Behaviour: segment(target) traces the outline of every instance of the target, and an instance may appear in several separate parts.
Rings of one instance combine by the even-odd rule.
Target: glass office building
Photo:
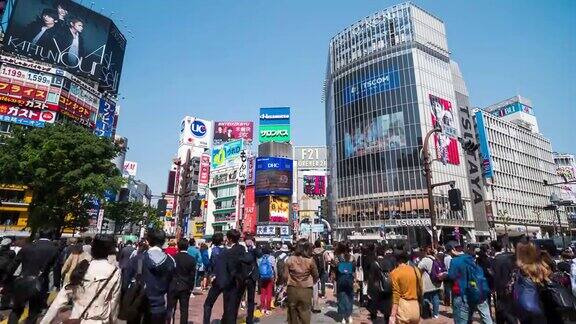
[[[449,212],[447,194],[449,187],[437,187],[434,191],[437,222],[446,240],[453,235],[474,235],[471,230],[474,226],[471,209],[465,157],[457,139],[460,134],[460,123],[448,48],[443,21],[409,2],[391,7],[364,18],[337,34],[330,42],[325,91],[329,180],[328,193],[331,220],[339,238],[355,234],[365,237],[380,236],[409,241],[413,246],[430,240],[430,218],[425,179],[420,157],[424,136],[437,121],[442,127],[443,133],[432,137],[429,144],[431,154],[440,161],[433,163],[433,182],[455,181],[456,187],[461,189],[465,207],[462,212]]]

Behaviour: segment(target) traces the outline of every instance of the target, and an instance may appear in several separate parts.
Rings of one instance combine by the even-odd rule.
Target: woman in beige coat
[[[111,235],[97,235],[93,241],[91,249],[92,261],[84,260],[79,263],[70,275],[70,281],[57,295],[40,324],[50,324],[58,314],[59,310],[65,307],[70,299],[73,303],[70,319],[81,319],[82,323],[93,324],[108,324],[117,323],[117,317],[119,309],[119,303],[121,282],[119,269],[107,261],[108,256],[114,248],[115,243]]]

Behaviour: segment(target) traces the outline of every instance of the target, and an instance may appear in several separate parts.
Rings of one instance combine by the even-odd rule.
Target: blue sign
[[[114,130],[114,121],[116,109],[115,103],[111,101],[104,98],[100,99],[99,107],[94,134],[101,137],[111,138]]]
[[[255,196],[262,196],[275,195],[284,196],[288,196],[292,195],[293,181],[292,173],[293,167],[293,160],[284,158],[270,157],[261,157],[256,159],[255,176]]]
[[[286,125],[290,124],[290,107],[274,107],[272,108],[260,108],[260,115],[259,117],[260,121],[260,125]]]
[[[207,128],[203,121],[197,120],[195,120],[190,126],[192,134],[200,138],[205,136],[207,132]]]
[[[21,118],[12,116],[0,115],[0,121],[8,122],[13,123],[24,125],[26,126],[37,127],[41,128],[45,126],[45,122],[32,120],[25,118]]]
[[[475,115],[476,119],[477,131],[478,139],[480,147],[480,155],[484,178],[493,178],[494,174],[493,167],[493,162],[491,157],[489,144],[485,126],[483,114],[481,111],[477,111]]]
[[[358,82],[346,87],[343,92],[344,96],[344,103],[347,104],[354,101],[376,94],[386,91],[398,88],[400,85],[400,80],[399,71],[388,71],[378,75],[370,75]]]
[[[490,113],[496,116],[501,117],[502,117],[518,112],[523,112],[532,115],[534,115],[533,110],[532,108],[519,102],[515,102],[511,104],[495,110]]]

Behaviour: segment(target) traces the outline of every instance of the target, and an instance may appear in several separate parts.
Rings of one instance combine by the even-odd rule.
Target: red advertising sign
[[[65,111],[79,118],[86,119],[90,119],[92,111],[88,108],[84,106],[69,98],[67,93],[63,92],[60,96],[60,100],[59,101],[61,110]]]
[[[15,106],[8,104],[0,104],[0,115],[9,116],[15,117],[32,121],[37,121],[49,123],[53,123],[56,118],[56,113],[51,111],[45,110],[32,109]]]
[[[255,190],[255,186],[247,186],[245,190],[245,209],[244,218],[242,231],[245,233],[255,234],[256,232],[257,216],[256,209]]]
[[[16,84],[13,84],[8,82],[0,81],[0,94],[5,94],[25,99],[37,100],[42,102],[46,101],[47,97],[48,89],[40,89],[32,88]]]
[[[210,155],[208,154],[202,154],[200,162],[200,170],[198,184],[204,186],[208,185],[210,176]]]
[[[253,122],[215,122],[214,131],[214,136],[213,145],[220,145],[227,142],[235,140],[242,139],[247,143],[251,143],[253,140]]]
[[[430,94],[429,96],[431,107],[431,113],[432,125],[438,124],[442,129],[442,133],[436,133],[434,137],[435,141],[435,145],[437,153],[437,157],[445,163],[455,165],[459,165],[460,161],[459,160],[458,145],[456,125],[457,121],[453,113],[451,102],[445,99],[434,96]]]
[[[46,103],[38,101],[33,100],[29,100],[21,98],[12,97],[7,95],[0,95],[0,102],[8,103],[16,105],[23,107],[34,109],[47,109],[57,111],[59,106],[55,105]]]

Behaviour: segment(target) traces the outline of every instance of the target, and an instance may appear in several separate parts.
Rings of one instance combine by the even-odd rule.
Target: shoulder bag
[[[87,311],[89,310],[93,303],[99,296],[107,285],[116,272],[118,268],[116,267],[115,267],[112,273],[106,280],[104,284],[99,288],[97,292],[81,314],[78,319],[67,319],[62,322],[64,324],[79,324],[82,322],[82,318],[86,315]]]

